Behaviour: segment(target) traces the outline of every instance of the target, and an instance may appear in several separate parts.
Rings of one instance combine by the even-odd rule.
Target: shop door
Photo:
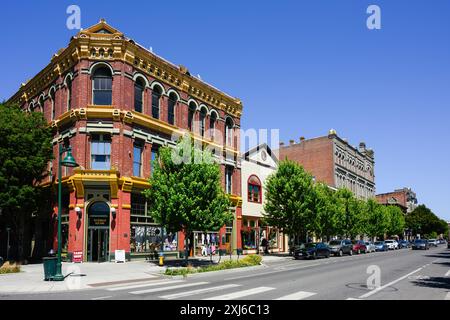
[[[108,249],[109,247],[108,243],[109,237],[107,229],[90,229],[88,236],[88,261],[97,262],[104,262],[108,260]]]

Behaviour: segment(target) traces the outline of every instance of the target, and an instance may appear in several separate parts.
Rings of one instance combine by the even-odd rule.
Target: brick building
[[[366,149],[365,143],[361,142],[358,148],[352,146],[345,140],[339,137],[334,130],[329,130],[329,135],[310,139],[305,139],[302,137],[298,143],[291,139],[289,145],[280,144],[279,156],[281,160],[287,159],[295,161],[302,165],[316,180],[323,182],[333,188],[340,188],[345,187],[351,190],[357,197],[367,199],[375,196],[374,154],[371,149]]]
[[[396,205],[400,207],[405,214],[407,214],[411,212],[417,207],[418,203],[416,193],[411,190],[411,188],[406,188],[405,188],[394,190],[396,191],[376,195],[376,200],[377,198],[378,203],[385,205]]]
[[[80,166],[76,168],[63,168],[63,209],[61,213],[63,224],[63,248],[70,260],[76,252],[85,261],[105,261],[114,259],[115,250],[125,250],[127,258],[147,255],[161,242],[161,229],[147,214],[147,203],[140,193],[144,189],[149,187],[148,178],[152,172],[151,161],[157,157],[158,148],[162,146],[173,146],[175,139],[187,132],[191,133],[196,141],[214,148],[220,161],[223,174],[223,186],[232,201],[235,218],[233,224],[225,226],[218,232],[205,234],[199,230],[191,240],[191,244],[196,244],[205,238],[228,250],[240,247],[241,194],[239,148],[240,139],[239,132],[242,107],[241,101],[192,76],[185,67],[175,65],[154,54],[102,20],[98,24],[81,31],[71,39],[68,46],[54,54],[49,64],[33,78],[21,86],[19,91],[8,101],[20,105],[23,110],[29,112],[43,112],[54,132],[53,147],[55,158],[49,165],[46,185],[55,189],[58,159],[58,145],[72,146],[72,155]],[[48,219],[37,222],[35,227],[36,237],[44,237],[48,233],[52,238],[50,246],[57,248],[57,202]],[[169,236],[165,243],[165,249],[175,253],[184,248],[184,236],[180,233]],[[196,254],[195,245],[191,254]]]

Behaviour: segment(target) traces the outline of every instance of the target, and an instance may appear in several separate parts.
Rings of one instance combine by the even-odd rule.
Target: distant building
[[[376,195],[376,200],[377,198],[378,203],[385,205],[395,205],[400,207],[403,212],[407,214],[411,212],[417,207],[418,203],[416,193],[411,190],[411,188],[406,188],[405,188],[394,190],[396,191]]]
[[[258,252],[262,239],[266,238],[269,242],[269,251],[274,252],[279,252],[288,251],[287,238],[277,228],[269,226],[263,224],[262,219],[264,212],[265,190],[265,181],[268,176],[275,172],[278,164],[278,159],[267,144],[261,144],[245,153],[242,157],[241,168],[242,212],[242,217],[241,236],[244,253],[254,253]]]
[[[367,199],[375,196],[374,154],[371,149],[366,149],[365,143],[361,142],[358,148],[350,145],[346,140],[341,138],[337,135],[336,131],[332,129],[327,136],[308,139],[302,137],[297,144],[293,139],[287,146],[280,142],[280,151],[279,149],[280,160],[288,159],[296,162],[302,165],[308,172],[314,176],[315,180],[323,182],[333,188],[347,188],[353,192],[358,198]]]

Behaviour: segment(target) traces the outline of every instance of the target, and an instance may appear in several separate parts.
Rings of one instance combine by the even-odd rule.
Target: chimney
[[[304,138],[306,137],[302,136],[300,138],[300,143],[306,139]]]
[[[281,147],[285,146],[284,145],[284,142],[280,142],[279,145]]]
[[[289,140],[290,145],[294,145],[295,144],[295,140],[291,139],[292,140]]]

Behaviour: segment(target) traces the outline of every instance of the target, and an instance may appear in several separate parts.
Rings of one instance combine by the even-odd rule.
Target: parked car
[[[438,244],[445,244],[446,243],[445,239],[439,239],[438,242]]]
[[[386,240],[384,241],[386,245],[387,245],[389,250],[396,250],[400,247],[398,247],[398,242],[395,240]]]
[[[377,252],[378,251],[388,251],[388,247],[385,243],[385,241],[377,241],[374,244]]]
[[[409,241],[405,240],[401,240],[399,243],[399,245],[398,245],[400,249],[405,248],[409,248],[411,247],[411,243]]]
[[[360,240],[352,240],[353,248],[352,247],[353,252],[358,254],[365,253],[367,252],[367,248],[364,241]]]
[[[296,249],[294,255],[295,259],[299,259],[301,257],[315,259],[321,257],[329,258],[331,253],[329,248],[327,244],[320,242],[318,243],[306,243],[308,244],[302,246],[298,249]]]
[[[369,241],[365,242],[365,243],[367,250],[368,253],[374,252],[376,251],[376,247],[374,243]]]
[[[428,240],[424,239],[417,239],[413,242],[412,247],[412,249],[415,250],[427,250],[429,249],[429,245]]]
[[[342,256],[345,254],[353,255],[353,245],[350,240],[333,240],[328,243],[331,253],[332,254],[336,256]]]
[[[432,246],[437,247],[438,245],[438,241],[435,239],[429,239],[428,242],[430,246]]]

